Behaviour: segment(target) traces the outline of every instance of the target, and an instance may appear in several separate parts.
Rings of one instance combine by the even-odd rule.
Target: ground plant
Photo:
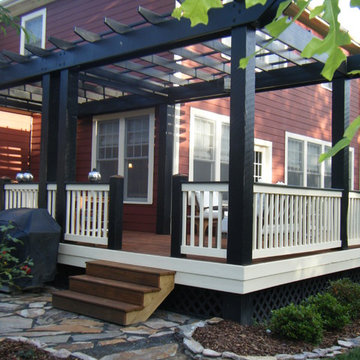
[[[335,358],[338,360],[359,360],[360,358],[360,349],[358,348],[352,350],[348,353],[339,355]]]
[[[317,344],[321,342],[324,332],[338,331],[342,329],[353,320],[357,320],[360,316],[360,303],[359,299],[360,291],[360,284],[355,283],[348,279],[342,279],[336,281],[330,282],[327,292],[311,296],[303,301],[299,305],[291,304],[277,310],[273,310],[271,316],[269,323],[270,330],[276,335],[287,339],[312,343]]]
[[[342,304],[333,296],[329,292],[322,294],[320,293],[314,296],[309,297],[304,303],[306,305],[310,305],[315,307],[316,311],[320,314],[324,330],[334,330],[341,329],[350,322],[350,307],[346,303]]]
[[[31,272],[31,267],[33,266],[33,262],[30,258],[20,261],[17,255],[17,251],[18,247],[23,246],[22,241],[18,239],[11,235],[11,231],[15,228],[13,224],[10,223],[5,225],[0,225],[0,288],[8,287],[10,290],[18,288],[16,282],[20,279],[32,277]]]
[[[349,311],[351,318],[358,318],[360,315],[360,284],[353,282],[347,278],[342,279],[330,282],[329,289],[328,287],[328,292],[336,298],[341,304],[346,305],[350,307]]]
[[[323,322],[321,316],[314,305],[305,305],[301,304],[299,305],[291,304],[287,306],[273,311],[272,314],[269,325],[270,330],[276,335],[293,340],[303,340],[310,343],[316,344],[321,341],[323,334]]]

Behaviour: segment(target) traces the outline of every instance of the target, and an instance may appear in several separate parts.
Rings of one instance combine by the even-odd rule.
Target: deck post
[[[39,178],[38,207],[47,209],[47,182],[56,182],[57,147],[58,138],[57,140],[59,117],[59,97],[58,99],[60,79],[59,74],[47,74],[42,77],[43,97],[42,105],[41,128],[40,161]]]
[[[252,233],[253,211],[253,168],[254,146],[254,124],[255,102],[255,59],[250,60],[245,70],[239,69],[239,59],[251,55],[255,50],[255,30],[246,26],[242,26],[232,29],[231,91],[230,106],[230,143],[229,166],[229,211],[228,230],[227,263],[242,265],[252,264]]]
[[[349,147],[346,147],[335,155],[332,159],[332,188],[343,189],[341,204],[340,238],[342,242],[342,249],[347,249],[348,247],[347,220],[349,195]],[[343,138],[344,131],[350,125],[350,82],[342,78],[334,79],[332,83],[332,143],[333,145]]]
[[[238,322],[243,325],[249,325],[253,323],[253,294],[242,294],[224,293],[223,297],[223,301],[222,316],[226,319],[232,320]]]
[[[188,178],[183,175],[177,174],[172,177],[172,201],[171,224],[171,257],[181,257],[182,229],[182,220],[183,207],[182,194],[182,184],[187,182]]]
[[[109,204],[109,211],[108,234],[108,249],[119,250],[122,248],[122,239],[123,217],[123,206],[124,184],[124,178],[121,176],[115,175],[110,177]]]
[[[5,177],[1,177],[3,178],[0,178],[0,211],[5,210],[5,184],[9,183],[11,182],[10,178]]]
[[[66,69],[61,71],[60,75],[59,96],[59,117],[58,132],[57,155],[57,168],[56,181],[57,185],[56,198],[56,220],[64,231],[66,223],[66,182],[71,182],[75,181],[76,171],[76,140],[77,118],[78,76],[77,72]]]
[[[156,232],[158,234],[170,234],[170,223],[171,201],[171,182],[173,162],[173,146],[175,109],[175,105],[164,105],[166,104],[158,106],[159,130],[158,135],[159,141],[159,158],[158,162],[157,209]]]

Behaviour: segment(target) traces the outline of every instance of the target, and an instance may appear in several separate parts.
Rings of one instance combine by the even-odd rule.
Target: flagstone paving
[[[53,308],[51,301],[51,293],[54,289],[49,287],[38,293],[30,292],[13,295],[0,293],[0,338],[11,337],[19,337],[37,341],[45,348],[51,348],[51,351],[61,350],[64,354],[77,354],[84,359],[108,360],[127,359],[162,359],[183,360],[191,358],[184,353],[183,346],[177,335],[178,330],[189,328],[200,320],[182,315],[159,310],[154,313],[148,321],[130,326],[122,326],[101,321],[77,314]]]

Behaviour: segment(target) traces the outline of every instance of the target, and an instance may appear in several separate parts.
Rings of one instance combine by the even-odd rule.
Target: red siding
[[[30,170],[33,175],[34,175],[34,181],[38,181],[39,177],[40,161],[40,154],[41,132],[41,114],[34,114],[33,117],[33,121],[31,141],[31,153],[30,158],[31,156]]]
[[[162,14],[170,12],[174,6],[174,0],[165,0],[161,1],[155,0],[123,0],[121,1],[107,0],[100,1],[96,0],[58,0],[45,6],[47,10],[46,29],[46,38],[52,36],[71,41],[81,39],[72,31],[76,25],[90,31],[101,33],[109,30],[103,21],[106,16],[127,24],[129,24],[143,20],[141,16],[136,12],[139,5]],[[1,48],[19,52],[20,44],[20,37],[13,28],[8,28],[6,37],[1,37]],[[50,48],[54,46],[47,42],[45,47]],[[30,12],[37,10],[35,9]]]
[[[256,94],[255,107],[255,138],[272,141],[272,182],[275,183],[279,181],[284,182],[285,154],[285,133],[290,132],[331,142],[331,92],[319,85],[309,86]],[[229,116],[229,98],[221,98],[223,99],[208,100],[200,102],[194,102],[183,104],[181,108],[179,164],[179,173],[188,175],[189,167],[189,145],[190,107],[198,108]],[[352,80],[351,85],[351,109],[350,118],[354,119],[360,112],[360,80]],[[360,134],[352,142],[355,152],[355,167],[354,171],[355,183],[355,189],[359,189],[359,150]]]
[[[29,165],[29,155],[30,133],[29,131],[0,127],[0,177],[5,176],[14,179],[18,172],[27,170]]]

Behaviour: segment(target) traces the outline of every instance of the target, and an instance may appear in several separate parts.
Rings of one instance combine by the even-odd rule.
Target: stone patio
[[[57,309],[52,307],[51,294],[56,289],[48,287],[39,292],[27,292],[16,295],[0,294],[0,338],[19,337],[35,341],[51,351],[58,351],[57,355],[75,355],[83,359],[111,360],[122,359],[188,359],[183,347],[181,338],[177,334],[191,329],[199,320],[178,314],[160,310],[156,311],[147,322],[129,326],[122,326],[109,323]]]

